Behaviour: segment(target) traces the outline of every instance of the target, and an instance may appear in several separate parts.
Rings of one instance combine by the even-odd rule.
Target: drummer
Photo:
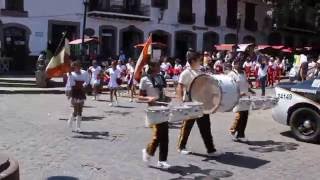
[[[154,106],[158,105],[157,102],[166,102],[167,100],[164,93],[164,89],[166,86],[166,82],[163,76],[160,75],[160,64],[157,62],[152,62],[147,66],[149,67],[146,76],[143,77],[140,82],[139,89],[140,89],[139,98],[140,101],[147,102],[149,106]],[[168,133],[169,129],[168,121],[156,125],[152,125],[152,133],[153,135],[152,140],[147,146],[147,148],[142,150],[143,161],[148,162],[152,156],[153,157],[158,146],[159,146],[159,160],[157,166],[160,168],[167,169],[171,167],[167,162],[168,148],[169,141],[169,137]]]
[[[214,145],[211,131],[211,127],[210,118],[209,114],[205,114],[203,117],[196,119],[185,120],[182,125],[180,134],[178,142],[178,152],[184,155],[189,154],[192,152],[186,149],[186,145],[192,128],[195,122],[197,122],[201,135],[207,150],[208,156],[216,156],[220,154],[216,150]],[[200,68],[201,63],[201,59],[199,54],[193,51],[188,51],[187,56],[187,60],[190,65],[191,66],[183,71],[179,78],[177,89],[177,96],[178,100],[183,101],[190,101],[187,90],[188,90],[190,86],[193,79],[201,73]]]
[[[233,140],[242,142],[247,141],[245,138],[245,131],[247,123],[249,113],[249,109],[244,111],[237,111],[236,113],[236,117],[230,129],[230,132],[233,137]],[[235,60],[233,64],[233,69],[228,75],[237,83],[240,90],[240,95],[241,97],[250,95],[249,94],[249,92],[253,94],[255,94],[255,92],[249,88],[249,84],[246,76],[243,70],[240,65],[240,60]]]

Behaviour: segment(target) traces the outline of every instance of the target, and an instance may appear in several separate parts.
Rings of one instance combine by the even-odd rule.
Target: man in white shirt
[[[192,128],[195,122],[197,122],[201,135],[207,150],[208,156],[215,156],[219,155],[216,150],[214,145],[211,131],[211,127],[210,118],[209,114],[206,114],[202,117],[197,119],[185,120],[182,125],[178,142],[178,152],[182,154],[190,154],[191,152],[186,149],[186,145]],[[177,92],[177,96],[178,100],[183,101],[191,101],[188,95],[188,91],[193,80],[196,77],[201,73],[200,69],[201,65],[201,59],[199,54],[193,51],[189,51],[187,56],[187,60],[191,66],[184,70],[181,74],[178,81]]]

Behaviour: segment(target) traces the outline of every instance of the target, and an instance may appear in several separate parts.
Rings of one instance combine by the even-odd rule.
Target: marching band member
[[[217,59],[215,63],[214,64],[214,69],[216,74],[222,74],[224,70],[223,67],[223,61],[221,57],[221,53],[219,51],[217,54]]]
[[[276,74],[275,79],[279,81],[277,82],[280,83],[282,74],[284,70],[284,65],[285,67],[283,60],[280,60],[279,56],[278,58],[277,56],[275,64],[276,68]]]
[[[149,106],[153,106],[158,105],[156,101],[161,102],[165,102],[166,100],[164,92],[164,88],[166,87],[166,82],[163,76],[159,74],[160,72],[160,67],[159,63],[155,62],[150,62],[146,77],[145,75],[141,80],[139,87],[140,91],[139,96],[139,100],[147,102]],[[152,125],[152,131],[153,137],[151,142],[147,146],[147,148],[142,150],[142,155],[143,161],[148,162],[152,156],[153,157],[158,146],[159,146],[159,160],[157,164],[159,168],[167,169],[171,167],[167,162],[168,151],[169,137],[169,127],[168,122],[163,122],[163,123]]]
[[[219,155],[217,152],[213,143],[213,140],[211,132],[211,127],[210,118],[209,114],[206,114],[202,117],[197,119],[185,120],[182,125],[178,142],[178,152],[181,154],[190,154],[191,152],[186,149],[186,145],[192,128],[195,122],[197,122],[201,135],[207,150],[208,156],[215,156]],[[200,66],[201,62],[200,55],[197,53],[192,51],[187,53],[187,60],[191,66],[184,70],[181,74],[179,78],[177,89],[177,96],[178,100],[183,101],[190,101],[188,94],[188,90],[190,86],[193,79],[201,73]]]
[[[265,56],[260,57],[262,58],[261,64],[259,65],[258,74],[257,73],[258,77],[259,83],[261,87],[262,92],[261,96],[265,96],[265,91],[267,80],[268,70],[267,61],[267,57]]]
[[[275,59],[271,57],[268,64],[268,85],[272,87],[274,86],[275,79],[276,67],[274,60]]]
[[[234,142],[235,141],[240,141],[242,142],[247,141],[245,137],[245,131],[247,123],[249,113],[249,109],[244,111],[237,111],[236,113],[236,117],[230,129],[230,132],[233,137]],[[229,76],[237,83],[240,90],[240,95],[241,97],[246,96],[250,93],[255,94],[255,92],[250,89],[249,84],[247,78],[242,69],[240,65],[240,60],[235,60],[233,66],[233,70],[227,75]]]
[[[98,66],[98,64],[96,60],[95,59],[92,63],[92,65],[88,70],[90,77],[91,80],[90,83],[93,89],[93,100],[98,100],[99,90],[100,92],[101,86],[101,74],[102,70],[101,66]]]
[[[72,62],[71,66],[73,70],[72,72],[68,73],[68,78],[66,86],[66,94],[69,100],[71,97],[71,103],[73,107],[73,112],[68,121],[68,126],[73,129],[73,122],[76,118],[76,127],[75,132],[80,132],[81,131],[80,126],[82,118],[82,113],[85,99],[86,99],[85,91],[85,87],[90,81],[89,76],[87,72],[81,69],[81,65],[79,61],[74,61],[76,62]]]
[[[135,89],[137,84],[137,82],[134,78],[134,76],[133,78],[135,68],[135,64],[134,60],[130,58],[128,63],[127,64],[127,73],[128,89],[128,93],[129,93],[131,97],[130,102],[133,102],[133,98],[135,93]]]
[[[110,102],[109,106],[114,106],[113,101],[113,97],[115,97],[116,103],[116,105],[118,105],[117,92],[118,87],[119,89],[120,83],[121,73],[119,69],[117,69],[117,61],[113,61],[110,68],[105,72],[109,75],[110,79],[109,80],[108,86],[110,90],[110,98],[111,104]]]

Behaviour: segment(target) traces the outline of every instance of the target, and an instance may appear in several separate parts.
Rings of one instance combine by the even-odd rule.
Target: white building
[[[238,38],[240,43],[249,42],[266,43],[270,29],[266,27],[265,20],[267,9],[266,5],[256,0],[90,0],[87,22],[87,28],[94,31],[94,36],[100,37],[100,55],[106,57],[117,55],[120,50],[131,56],[137,56],[138,52],[132,46],[141,43],[152,33],[154,41],[165,43],[168,47],[166,53],[171,56],[183,57],[189,46],[199,51],[211,50],[214,44],[223,43],[235,43],[237,39],[237,13],[241,13],[241,24]],[[32,57],[36,56],[50,44],[50,49],[55,49],[61,37],[62,32],[68,30],[70,39],[80,38],[82,25],[84,5],[82,0],[0,0],[1,15],[0,20],[0,37],[2,50],[6,55],[15,58],[12,65],[13,69],[20,70],[30,67],[30,64],[34,64],[33,58],[24,58],[28,55]]]

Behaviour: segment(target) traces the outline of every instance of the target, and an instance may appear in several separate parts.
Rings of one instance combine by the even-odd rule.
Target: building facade
[[[116,56],[122,49],[128,56],[137,57],[139,53],[133,46],[143,42],[152,32],[153,40],[166,44],[165,54],[169,56],[184,57],[187,48],[191,47],[199,51],[211,50],[215,44],[230,43],[255,43],[266,44],[272,33],[265,18],[268,7],[264,3],[254,0],[90,0],[88,6],[87,27],[93,35],[99,37],[100,41],[99,48],[99,54],[103,57]],[[13,58],[12,69],[22,70],[32,63],[29,57],[35,57],[43,50],[48,48],[54,51],[58,45],[63,31],[68,31],[68,38],[72,40],[81,37],[84,6],[82,0],[0,0],[0,36],[2,53]],[[284,37],[280,37],[282,43]]]

